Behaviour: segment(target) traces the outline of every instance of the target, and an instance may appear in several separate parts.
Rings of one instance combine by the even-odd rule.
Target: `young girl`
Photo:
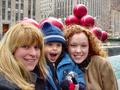
[[[72,61],[67,53],[65,53],[65,39],[62,31],[58,28],[51,24],[47,22],[42,26],[42,31],[44,35],[45,45],[45,55],[47,62],[48,65],[50,69],[49,71],[53,79],[53,80],[58,88],[58,90],[71,90],[70,87],[73,87],[70,85],[73,85],[74,89],[71,89],[74,90],[75,90],[75,85],[69,83],[74,82],[72,83],[77,84],[79,83],[79,88],[82,88],[82,90],[86,89],[85,88],[85,84],[83,74],[81,70],[76,66],[75,65],[73,61]],[[66,77],[69,77],[70,76],[70,78],[68,79],[72,78],[76,79],[77,77],[77,81],[72,82],[74,81],[72,79],[70,80],[65,80],[69,78]],[[75,73],[78,73],[78,77],[75,76]],[[69,76],[68,75],[69,74],[70,74]],[[73,74],[73,78],[72,76]],[[64,82],[63,80],[64,78]]]
[[[67,40],[68,50],[69,54],[72,59],[79,67],[84,72],[84,76],[86,83],[86,89],[89,90],[118,90],[118,88],[116,78],[114,74],[113,70],[110,64],[106,59],[107,54],[106,53],[102,48],[101,42],[88,30],[78,25],[72,25],[70,26],[66,26],[64,30],[65,36],[66,42]]]
[[[46,62],[44,58],[44,42],[42,33],[39,30],[39,29],[32,25],[27,23],[18,23],[10,28],[6,33],[2,39],[0,45],[0,90],[44,90],[48,87],[46,86],[50,83],[45,83],[48,81],[49,82],[51,80],[46,79],[48,75],[47,73]],[[39,73],[39,76],[32,72],[36,67]],[[54,90],[56,90],[54,85],[50,84],[53,89]],[[48,88],[47,90],[49,90]]]

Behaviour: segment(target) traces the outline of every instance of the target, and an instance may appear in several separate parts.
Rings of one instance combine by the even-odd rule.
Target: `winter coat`
[[[75,65],[75,64],[71,59],[67,53],[65,53],[64,56],[59,62],[57,66],[55,66],[55,69],[51,68],[49,71],[50,74],[53,78],[54,81],[54,76],[52,72],[53,72],[53,70],[57,71],[56,72],[57,77],[58,81],[58,85],[57,83],[58,87],[59,89],[60,87],[59,88],[60,85],[62,80],[66,78],[64,77],[66,77],[68,72],[72,71],[76,73],[77,73],[77,82],[83,84],[85,88],[85,86],[84,75],[82,71],[79,69],[77,65]]]
[[[7,80],[4,75],[0,73],[0,90],[21,90],[17,85]]]
[[[34,85],[35,83],[35,90],[57,90],[55,84],[54,86],[51,81],[52,77],[51,79],[49,75],[46,80],[46,81],[42,79],[41,79],[36,75],[38,74],[32,73],[33,78],[34,78],[32,82]],[[21,90],[17,85],[7,80],[3,74],[0,74],[0,90]]]
[[[48,75],[47,78],[47,85],[45,89],[46,90],[57,90],[57,88],[54,82],[52,77],[50,76],[52,75]]]
[[[31,75],[32,73],[33,78],[32,82],[35,86],[35,90],[45,90],[45,88],[47,85],[46,86],[46,81],[38,76],[38,75],[32,72]]]
[[[57,90],[57,88],[52,78],[49,73],[49,71],[47,77],[46,75],[46,80],[41,79],[39,78],[40,74],[38,68],[36,66],[35,69],[33,71],[35,81],[34,85],[35,83],[35,90]],[[48,69],[48,66],[47,67]]]
[[[118,90],[118,88],[116,78],[113,71],[111,64],[106,60],[103,58],[99,56],[92,56],[90,61],[88,65],[85,69],[85,75],[84,73],[86,84],[86,86],[87,90]]]

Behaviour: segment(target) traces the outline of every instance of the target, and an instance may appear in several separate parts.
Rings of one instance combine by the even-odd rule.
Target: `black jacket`
[[[0,90],[21,90],[17,85],[7,80],[3,74],[0,74]],[[47,85],[47,82],[46,84],[45,80],[39,78],[36,74],[32,73],[32,75],[34,79],[32,82],[34,85],[35,83],[35,90],[47,90],[49,89],[45,89]]]
[[[0,90],[21,90],[18,86],[11,82],[7,80],[3,74],[0,74]]]
[[[34,73],[37,77],[35,83],[35,90],[57,90],[57,87],[56,87],[54,82],[52,81],[52,77],[49,75],[46,76],[46,80],[44,80],[38,77],[42,75],[39,73],[37,66],[33,71]]]

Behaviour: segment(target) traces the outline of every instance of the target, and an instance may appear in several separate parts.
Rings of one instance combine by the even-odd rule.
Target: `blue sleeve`
[[[79,90],[86,90],[86,85],[84,77],[84,72],[83,72],[76,66],[74,67],[77,67],[73,70],[77,73],[77,76],[75,77],[77,81],[78,84],[79,82],[79,87],[81,87],[81,89]]]

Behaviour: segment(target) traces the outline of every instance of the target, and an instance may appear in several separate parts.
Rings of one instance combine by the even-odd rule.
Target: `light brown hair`
[[[25,71],[25,66],[23,65],[19,62],[18,61],[14,56],[14,53],[17,48],[23,45],[33,45],[35,42],[38,46],[39,44],[40,50],[40,55],[41,53],[39,60],[38,66],[39,70],[42,75],[42,77],[44,77],[45,78],[47,73],[46,64],[44,57],[44,41],[43,36],[39,29],[32,25],[33,24],[23,23],[19,23],[15,25],[10,28],[6,33],[2,39],[0,45],[0,72],[4,74],[5,74],[6,78],[7,76],[9,80],[14,83],[23,90],[32,90],[34,89],[34,85],[31,84],[27,81],[30,81],[31,77],[30,72],[29,73],[26,69]]]
[[[83,27],[79,25],[70,25],[68,26],[64,26],[64,32],[65,38],[67,42],[68,45],[70,39],[74,34],[78,33],[82,33],[82,32],[88,37],[89,45],[89,55],[91,56],[95,55],[99,55],[103,57],[106,57],[107,56],[107,52],[102,48],[102,42],[99,40],[97,38],[94,34],[90,32],[90,30]]]

